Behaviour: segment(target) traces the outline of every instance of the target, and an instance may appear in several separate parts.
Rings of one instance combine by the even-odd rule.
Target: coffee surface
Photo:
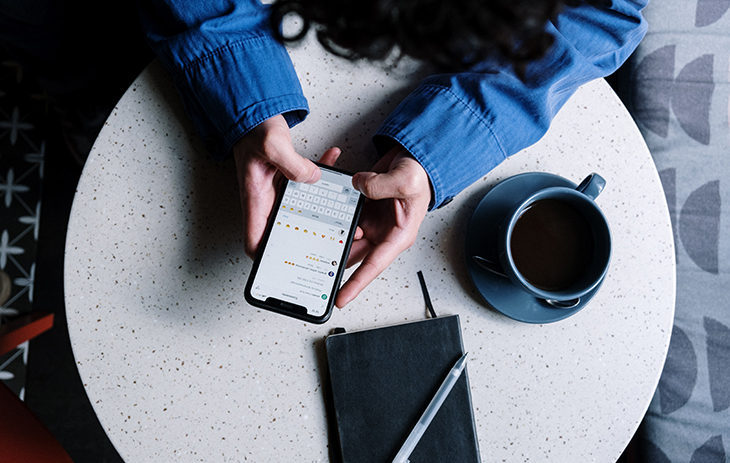
[[[546,199],[537,201],[524,211],[517,221],[513,229],[510,248],[516,268],[531,284],[543,290],[556,291],[568,288],[579,280],[588,268],[594,255],[594,242],[590,225],[583,215],[571,205],[555,199]]]

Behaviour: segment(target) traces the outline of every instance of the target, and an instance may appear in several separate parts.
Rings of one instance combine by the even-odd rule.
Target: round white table
[[[427,215],[415,245],[403,254],[351,304],[335,313],[326,325],[314,325],[247,306],[242,292],[252,264],[243,251],[240,209],[233,163],[208,161],[186,117],[167,73],[154,62],[127,91],[101,132],[83,172],[74,203],[66,244],[65,281],[68,324],[77,364],[87,392],[105,430],[126,462],[196,461],[315,462],[328,460],[328,437],[323,394],[324,358],[322,338],[337,325],[351,331],[425,318],[426,311],[416,271],[423,270],[437,314],[460,314],[481,454],[484,462],[567,461],[615,461],[638,427],[657,386],[672,329],[675,291],[674,251],[669,216],[659,177],[640,133],[622,104],[603,80],[583,86],[566,105],[542,141],[516,155],[456,197],[452,203]],[[519,323],[487,307],[473,286],[465,269],[463,245],[467,223],[480,198],[500,180],[527,170],[557,173],[577,183],[590,172],[599,172],[608,182],[598,201],[613,228],[614,252],[610,270],[602,289],[584,310],[562,321],[543,325]],[[318,46],[307,44],[291,52],[313,114],[293,131],[294,143],[302,153],[314,159],[330,145],[343,148],[341,167],[352,170],[369,169],[376,159],[369,136],[415,81],[407,73],[354,64],[324,55]]]

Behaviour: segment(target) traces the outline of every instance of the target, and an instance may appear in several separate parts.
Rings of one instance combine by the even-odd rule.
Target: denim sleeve
[[[309,109],[287,51],[272,35],[269,23],[268,7],[255,0],[141,0],[139,10],[148,43],[172,76],[187,112],[210,154],[217,160],[226,157],[237,140],[266,119],[282,113],[291,127],[305,119]]]
[[[405,147],[421,164],[428,173],[434,190],[433,207],[439,207],[501,163],[507,157],[537,142],[546,132],[554,116],[580,85],[612,73],[628,58],[645,34],[647,26],[640,12],[648,1],[614,0],[611,7],[585,5],[567,9],[547,27],[556,40],[544,58],[528,66],[523,82],[506,67],[492,71],[437,75],[424,79],[416,90],[407,97],[385,121],[372,139],[381,154],[396,142]]]

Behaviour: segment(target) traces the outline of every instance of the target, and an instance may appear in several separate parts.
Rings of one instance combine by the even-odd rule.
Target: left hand
[[[414,157],[402,146],[397,145],[375,164],[372,172],[359,172],[353,176],[353,186],[366,196],[358,227],[348,261],[348,267],[358,262],[363,261],[359,267],[341,288],[336,299],[336,305],[341,308],[351,301],[389,265],[402,252],[412,246],[415,241],[419,228],[426,215],[432,197],[430,181],[426,172]]]

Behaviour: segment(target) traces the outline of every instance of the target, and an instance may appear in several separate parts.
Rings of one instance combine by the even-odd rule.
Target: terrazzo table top
[[[102,131],[87,162],[75,197],[66,246],[65,281],[68,324],[75,357],[86,391],[109,437],[126,462],[196,461],[311,462],[328,461],[328,437],[323,394],[324,336],[337,325],[351,331],[425,318],[426,311],[416,272],[422,270],[438,315],[460,314],[482,460],[513,462],[537,461],[614,462],[637,429],[657,386],[672,329],[675,291],[674,250],[669,216],[659,177],[641,135],[617,97],[603,80],[583,86],[567,104],[543,141],[516,155],[456,197],[451,204],[427,215],[415,245],[401,256],[348,307],[335,311],[327,325],[315,325],[254,308],[245,303],[243,289],[252,265],[243,250],[241,218],[233,163],[208,161],[186,117],[167,73],[154,62],[127,91]],[[528,170],[557,173],[577,183],[590,172],[599,172],[608,182],[598,201],[613,228],[614,251],[610,270],[602,289],[585,309],[565,320],[545,325],[518,323],[486,306],[466,273],[463,245],[468,220],[482,196],[500,180]],[[408,72],[345,63],[310,44],[291,51],[313,113],[293,131],[294,143],[301,153],[314,159],[329,146],[340,146],[344,153],[338,166],[355,171],[369,168],[376,160],[369,136],[415,81]]]

